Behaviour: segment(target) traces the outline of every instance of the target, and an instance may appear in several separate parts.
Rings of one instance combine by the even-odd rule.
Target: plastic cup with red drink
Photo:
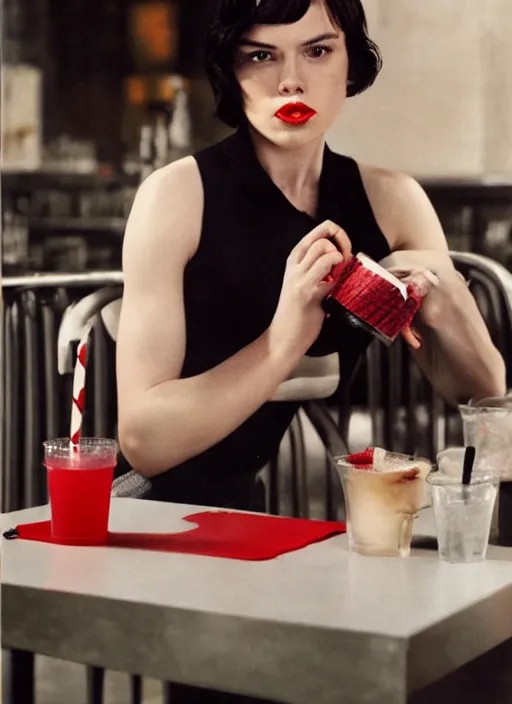
[[[44,442],[44,465],[46,466],[51,513],[51,531],[54,542],[69,545],[102,545],[107,542],[110,501],[114,470],[117,463],[117,444],[115,440],[100,438],[81,438],[73,445],[68,437]]]

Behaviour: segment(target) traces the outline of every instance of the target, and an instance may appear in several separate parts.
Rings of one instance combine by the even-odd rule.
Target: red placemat
[[[199,525],[189,531],[181,533],[109,533],[108,546],[115,547],[193,554],[243,560],[268,560],[285,553],[297,550],[346,531],[345,523],[301,519],[283,518],[258,514],[247,514],[224,511],[207,511],[189,515],[183,519]],[[42,542],[52,543],[50,521],[18,525],[14,530],[3,533],[6,538],[17,538]]]

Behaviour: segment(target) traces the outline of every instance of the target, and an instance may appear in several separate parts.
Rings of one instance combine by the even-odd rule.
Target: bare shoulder
[[[139,257],[143,250],[152,251],[155,255],[168,253],[176,255],[183,254],[187,260],[191,258],[197,249],[200,239],[204,199],[202,181],[197,163],[193,156],[188,156],[153,172],[141,185],[137,192],[127,224],[124,243],[125,260],[131,251],[136,251]]]
[[[447,249],[446,240],[438,217],[426,193],[417,180],[407,174],[369,165],[359,164],[362,181],[376,219],[392,250],[401,249]]]
[[[196,159],[192,156],[188,156],[171,163],[155,171],[146,178],[139,188],[139,192],[146,194],[151,193],[160,194],[163,190],[169,195],[168,189],[171,187],[187,191],[191,188],[194,190],[201,189],[201,178]]]
[[[388,196],[393,196],[393,198],[400,198],[405,196],[412,191],[417,191],[421,188],[416,180],[407,174],[398,171],[394,171],[377,166],[359,163],[358,164],[363,182],[369,196],[378,199]]]

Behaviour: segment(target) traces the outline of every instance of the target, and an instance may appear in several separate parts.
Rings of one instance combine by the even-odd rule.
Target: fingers
[[[415,334],[410,327],[403,329],[401,334],[404,340],[411,348],[415,350],[419,350],[422,345],[422,341],[419,335]]]
[[[337,265],[343,261],[343,256],[339,251],[335,250],[321,255],[314,263],[305,275],[305,282],[309,285],[315,286],[319,295],[325,296],[333,287],[335,283],[334,278],[328,277],[333,267]]]
[[[296,263],[302,263],[310,247],[317,241],[323,239],[331,240],[335,246],[341,253],[345,259],[349,259],[352,253],[351,243],[345,231],[337,225],[331,221],[325,221],[310,232],[301,240],[291,252],[290,256]]]
[[[420,278],[424,278],[433,287],[439,286],[439,277],[431,271],[422,267],[414,267],[408,270],[390,268],[388,271],[398,278],[407,282],[408,281]]]
[[[455,270],[453,262],[450,257],[448,251],[434,250],[398,250],[387,256],[379,262],[382,266],[390,271],[410,271],[413,269],[428,269],[442,279],[446,276],[451,278]]]
[[[352,245],[350,240],[346,232],[342,228],[338,226],[333,223],[331,223],[335,229],[332,235],[332,239],[343,256],[344,260],[348,260],[352,255]]]
[[[300,269],[305,272],[309,270],[319,258],[325,254],[332,253],[339,253],[339,251],[333,243],[329,239],[322,238],[322,239],[315,241],[309,248],[300,264]]]
[[[427,279],[430,284],[434,287],[438,287],[440,283],[438,276],[431,271],[427,269],[422,269],[419,273]],[[412,275],[414,276],[415,272],[413,270]]]

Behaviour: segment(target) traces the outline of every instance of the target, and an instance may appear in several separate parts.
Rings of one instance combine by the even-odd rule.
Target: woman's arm
[[[440,284],[431,290],[413,324],[422,341],[420,348],[412,352],[422,370],[439,393],[451,403],[504,394],[506,390],[504,361],[492,342],[488,330],[475,302],[463,279],[454,268],[442,228],[434,209],[423,189],[415,180],[405,175],[374,169],[372,173],[366,172],[365,185],[378,221],[389,240],[393,253],[380,263],[388,269],[426,268],[436,274]]]
[[[245,348],[213,369],[191,378],[180,378],[186,347],[183,277],[185,266],[197,249],[201,229],[203,205],[202,184],[195,160],[189,158],[170,165],[150,176],[139,189],[127,226],[123,250],[124,292],[117,344],[117,371],[120,445],[128,461],[142,475],[153,476],[169,469],[215,445],[234,430],[275,394],[280,382],[286,378],[319,333],[324,316],[320,301],[333,286],[318,283],[343,256],[326,237],[332,226],[317,228],[305,237],[290,256],[278,310],[269,329]]]

